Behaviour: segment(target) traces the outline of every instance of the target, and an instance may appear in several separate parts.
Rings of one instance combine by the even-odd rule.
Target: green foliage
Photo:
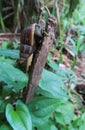
[[[0,49],[0,56],[4,56],[16,59],[19,59],[19,50],[15,50],[5,49]]]
[[[44,69],[42,76],[42,77],[39,84],[39,92],[43,95],[47,97],[53,97],[57,99],[61,99],[63,96],[63,99],[66,99],[67,101],[68,97],[65,91],[66,87],[60,78],[55,74],[49,71],[45,70]]]
[[[12,105],[11,104],[7,104],[6,109],[6,116],[7,120],[11,126],[14,130],[20,130],[18,129],[25,130],[32,130],[32,126],[31,117],[29,112],[27,108],[21,101],[17,101],[16,104],[16,111],[14,110]]]
[[[52,59],[52,57],[50,53],[47,58],[47,63],[52,70],[56,72],[58,71],[59,67]]]
[[[0,72],[1,78],[0,76],[0,81],[2,81],[8,85],[13,91],[18,92],[19,92],[19,90],[25,86],[27,82],[27,76],[22,72],[16,68],[15,68],[11,65],[4,62],[0,62]]]
[[[82,0],[81,2],[75,10],[73,14],[74,22],[74,23],[78,24],[79,23],[83,23],[81,24],[85,25],[85,15],[84,17],[85,6],[84,8],[85,1]]]
[[[85,110],[83,110],[81,101],[75,91],[71,90],[71,85],[77,83],[77,78],[75,74],[71,69],[67,69],[61,70],[59,65],[63,60],[63,48],[66,47],[74,54],[72,69],[75,68],[77,62],[77,58],[80,53],[85,51],[85,43],[84,45],[85,37],[85,13],[84,15],[85,9],[84,5],[85,1],[83,0],[79,1],[69,0],[70,1],[64,0],[59,1],[53,0],[54,1],[45,0],[47,1],[42,0],[42,1],[38,0],[34,1],[35,0],[29,0],[27,4],[25,0],[19,0],[15,1],[10,2],[10,5],[13,9],[14,14],[12,18],[13,18],[13,23],[12,27],[13,31],[19,30],[24,27],[29,23],[35,22],[38,18],[39,10],[43,5],[49,6],[48,7],[53,16],[56,16],[58,23],[57,23],[60,27],[56,29],[56,39],[55,41],[56,45],[54,45],[55,49],[58,47],[58,51],[60,51],[60,58],[58,62],[52,60],[53,55],[51,52],[48,56],[46,65],[47,69],[44,69],[40,80],[38,89],[36,91],[35,97],[26,105],[21,101],[24,101],[23,88],[27,85],[28,79],[27,75],[21,70],[17,64],[17,60],[19,60],[19,47],[18,40],[8,42],[3,42],[3,43],[0,49],[0,130],[20,130],[18,129],[25,130],[66,130],[85,130]],[[2,13],[4,5],[8,4],[4,1],[2,1],[6,4],[0,4],[0,23],[2,31],[5,32],[6,28],[5,24],[7,22],[10,23],[10,19],[5,22],[2,16],[4,16],[4,12]],[[47,19],[48,15],[46,11],[43,11],[42,18]],[[70,44],[65,45],[65,39],[68,38]],[[79,115],[74,113],[77,108]],[[85,73],[81,76],[85,77]],[[72,37],[68,36],[72,35]],[[22,17],[21,19],[20,14]],[[11,24],[10,27],[11,30]]]
[[[57,122],[62,125],[64,126],[68,124],[72,121],[73,121],[77,118],[75,114],[74,113],[74,105],[71,103],[67,101],[68,102],[63,102],[65,103],[57,107],[59,108],[56,109],[55,116],[56,122]],[[67,115],[67,113],[68,113],[68,114]]]
[[[47,121],[52,114],[60,104],[64,103],[64,100],[61,100],[52,98],[42,97],[38,97],[34,99],[29,103],[31,104],[28,104],[29,110],[30,110],[33,122],[35,125],[36,126],[41,125]]]
[[[49,121],[42,125],[38,127],[38,130],[44,130],[42,129],[49,130],[58,130],[56,126],[57,125],[53,125],[55,124],[50,120]]]

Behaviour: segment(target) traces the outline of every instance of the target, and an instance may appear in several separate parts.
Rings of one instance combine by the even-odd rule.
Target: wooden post
[[[25,102],[27,103],[31,100],[34,95],[40,79],[41,77],[42,72],[46,62],[47,56],[49,52],[49,49],[53,42],[55,37],[55,30],[56,20],[55,18],[51,16],[51,17],[48,18],[46,25],[46,32],[47,34],[44,38],[42,42],[41,46],[38,47],[35,53],[33,58],[31,68],[30,66],[29,76],[29,80],[28,85],[26,91],[26,97]]]

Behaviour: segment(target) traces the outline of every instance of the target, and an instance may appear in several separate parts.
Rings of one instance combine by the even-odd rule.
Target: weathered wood
[[[31,100],[34,95],[40,79],[43,69],[45,65],[47,56],[49,52],[49,49],[52,44],[54,40],[54,33],[56,20],[52,17],[50,17],[47,22],[46,27],[47,36],[45,36],[42,42],[42,43],[41,47],[38,47],[34,55],[31,67],[30,66],[29,79],[28,85],[26,90],[27,92],[26,99],[26,103],[27,103]]]

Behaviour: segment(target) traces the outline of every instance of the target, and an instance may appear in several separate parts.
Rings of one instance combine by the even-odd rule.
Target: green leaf
[[[26,105],[21,102],[22,101],[17,101],[16,106],[16,110],[15,112],[11,104],[8,104],[6,107],[6,116],[7,120],[11,126],[14,130],[20,130],[18,129],[23,130],[32,130],[32,126],[31,117],[28,109],[27,109]]]
[[[74,128],[78,127],[79,128],[82,124],[82,120],[81,115],[80,117],[76,117],[78,118],[72,122],[72,124]]]
[[[85,26],[85,14],[84,16],[85,8],[85,1],[83,0],[80,2],[80,3],[78,8],[76,9],[75,10],[73,14],[74,24],[80,24],[81,22],[81,26],[83,23]]]
[[[82,43],[79,49],[80,52],[85,51],[85,44],[83,43]]]
[[[19,69],[15,68],[11,65],[4,62],[0,62],[0,73],[1,77],[0,75],[0,81],[2,81],[6,83],[8,86],[9,84],[9,87],[13,89],[13,91],[17,92],[26,85],[28,79],[26,75],[21,71]]]
[[[79,130],[85,130],[85,124],[82,124],[82,126],[80,126]]]
[[[8,121],[14,130],[20,130],[18,129],[25,130],[25,125],[24,127],[23,123],[20,118],[17,114],[13,109],[12,105],[8,104],[6,108],[6,117]]]
[[[0,127],[0,130],[13,130],[10,126],[3,124],[5,125],[1,125]]]
[[[65,70],[58,71],[57,74],[64,82],[68,82],[70,80],[71,83],[76,83],[77,81],[76,80],[76,76],[74,72],[72,70],[68,69],[63,69]]]
[[[74,128],[78,128],[78,130],[84,130],[85,128],[85,112],[80,115],[82,116],[77,117],[77,119],[72,122],[72,124]]]
[[[7,44],[8,46],[7,42],[3,41],[1,45],[1,48],[0,49],[7,49]]]
[[[19,50],[15,50],[7,49],[1,49],[0,47],[0,55],[3,56],[12,58],[17,59],[19,59]]]
[[[52,59],[52,56],[49,54],[47,58],[47,63],[56,73],[58,71],[59,67]]]
[[[69,102],[64,102],[66,103],[62,104],[59,106],[58,107],[56,110],[55,118],[57,122],[63,125],[69,124],[71,121],[76,119],[76,117],[74,113],[74,105],[73,104]]]
[[[85,112],[83,112],[83,114],[81,115],[81,119],[85,124]]]
[[[71,123],[68,125],[68,130],[79,130],[76,126],[76,128],[73,127]]]
[[[21,101],[17,101],[16,105],[16,109],[17,113],[20,117],[23,122],[24,123],[27,130],[31,130],[32,128],[32,126],[31,117],[27,107],[26,108],[26,104],[25,106]]]
[[[6,58],[4,56],[0,56],[0,62],[4,62],[10,64],[14,66],[16,62],[16,61],[12,59]]]
[[[51,120],[47,121],[49,122],[46,122],[42,125],[38,127],[38,130],[59,130],[57,128]]]
[[[30,103],[31,104],[28,104],[29,109],[31,113],[33,122],[35,125],[40,125],[46,122],[53,112],[55,111],[57,107],[60,107],[58,106],[66,101],[52,98],[40,97],[36,97],[38,98],[34,98]]]
[[[76,31],[80,33],[80,34],[85,36],[85,25],[81,25],[77,27]]]
[[[55,74],[49,71],[45,70],[44,70],[40,81],[39,84],[40,90],[38,89],[41,94],[48,97],[56,98],[59,99],[57,98],[62,99],[60,98],[65,99],[66,99],[67,101],[68,97],[65,90],[66,88],[66,87],[60,78]]]

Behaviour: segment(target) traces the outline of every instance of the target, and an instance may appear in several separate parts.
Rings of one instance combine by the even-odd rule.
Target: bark
[[[55,37],[54,33],[56,21],[55,18],[52,17],[48,18],[48,20],[46,26],[46,30],[47,34],[44,38],[40,47],[37,48],[33,58],[31,68],[30,66],[29,79],[28,85],[26,90],[27,94],[26,93],[26,98],[25,102],[27,103],[31,100],[34,95],[38,85],[39,81],[41,77],[42,72],[46,62],[47,56],[49,52],[49,49],[52,44],[54,40],[54,35]]]

